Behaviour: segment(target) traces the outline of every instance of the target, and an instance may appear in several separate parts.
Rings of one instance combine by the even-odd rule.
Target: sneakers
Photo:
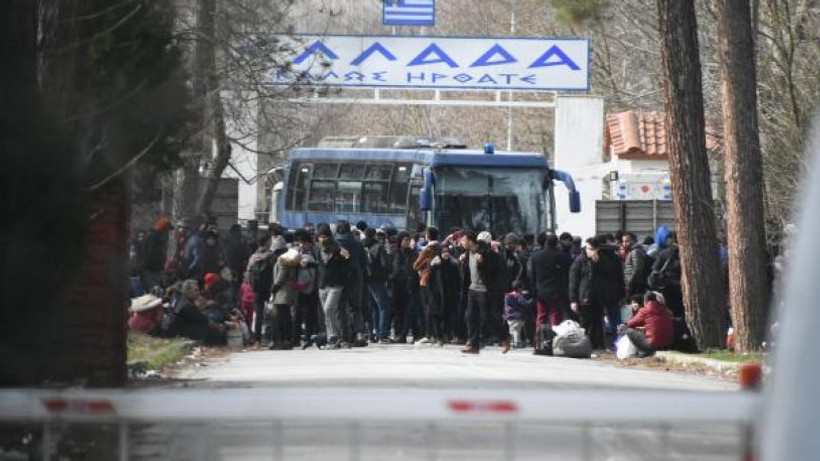
[[[502,353],[503,354],[505,354],[509,352],[511,348],[511,343],[510,339],[505,339],[501,341]]]
[[[427,336],[416,341],[414,344],[428,344],[431,342],[429,338]]]
[[[379,340],[378,343],[383,345],[385,344],[389,344],[392,342],[387,338],[383,338]]]
[[[480,352],[479,348],[469,344],[464,347],[464,348],[460,350],[461,353],[466,354],[479,354]]]

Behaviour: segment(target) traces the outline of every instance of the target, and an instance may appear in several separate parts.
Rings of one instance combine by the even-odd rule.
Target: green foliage
[[[186,356],[193,346],[194,342],[184,338],[175,338],[165,339],[153,337],[142,333],[134,332],[129,332],[127,340],[127,350],[128,364],[130,368],[160,369],[165,366],[179,361]]]
[[[125,7],[105,8],[108,2],[103,1],[91,2],[87,14],[91,19],[81,22],[81,40],[77,80],[82,82],[82,101],[89,112],[80,115],[79,123],[86,141],[83,150],[98,150],[88,168],[88,184],[93,186],[121,172],[124,166],[140,155],[133,176],[137,200],[157,193],[154,181],[158,172],[171,169],[180,164],[179,152],[185,139],[191,117],[188,109],[189,95],[185,85],[185,70],[182,64],[182,54],[173,36],[173,23],[176,13],[170,0],[140,0],[124,3]]]
[[[576,27],[583,26],[601,21],[609,7],[611,1],[607,0],[550,0],[553,7],[559,20],[571,26]]]
[[[762,353],[738,353],[727,350],[711,350],[699,355],[703,358],[727,362],[737,363],[748,362],[763,362],[766,358],[766,354]]]

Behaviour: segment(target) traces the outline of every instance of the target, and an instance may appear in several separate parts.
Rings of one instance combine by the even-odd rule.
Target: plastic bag
[[[616,343],[616,357],[619,359],[624,359],[634,357],[636,356],[638,351],[636,346],[633,344],[628,335],[625,334],[620,337]]]
[[[558,325],[552,326],[552,330],[559,336],[568,336],[575,332],[579,332],[582,336],[584,334],[584,330],[580,326],[578,323],[572,320],[565,320]]]

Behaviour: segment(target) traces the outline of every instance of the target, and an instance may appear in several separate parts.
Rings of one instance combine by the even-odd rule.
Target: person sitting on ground
[[[197,280],[190,279],[182,282],[181,293],[173,307],[174,313],[174,323],[175,331],[180,335],[211,345],[224,345],[226,341],[226,326],[211,321],[201,310],[205,303],[205,299],[201,296]]]
[[[207,273],[204,278],[205,279],[203,294],[205,301],[202,311],[212,322],[220,324],[230,321],[233,308],[228,299],[228,291],[230,284],[215,273]]]
[[[671,314],[668,308],[662,304],[662,296],[655,292],[650,291],[645,294],[643,307],[625,324],[620,325],[619,330],[622,334],[626,334],[638,350],[638,357],[652,356],[657,350],[669,347],[673,341],[673,326]]]
[[[152,335],[159,335],[164,313],[162,307],[162,298],[150,293],[142,296],[132,299],[130,309],[131,314],[128,320],[128,326],[131,331],[136,331]]]

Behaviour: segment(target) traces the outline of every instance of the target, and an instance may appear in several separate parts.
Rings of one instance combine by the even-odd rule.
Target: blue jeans
[[[371,323],[371,330],[376,330],[377,334],[380,339],[387,339],[390,333],[390,311],[389,298],[386,286],[386,282],[368,282],[367,286],[370,298],[372,308]]]

